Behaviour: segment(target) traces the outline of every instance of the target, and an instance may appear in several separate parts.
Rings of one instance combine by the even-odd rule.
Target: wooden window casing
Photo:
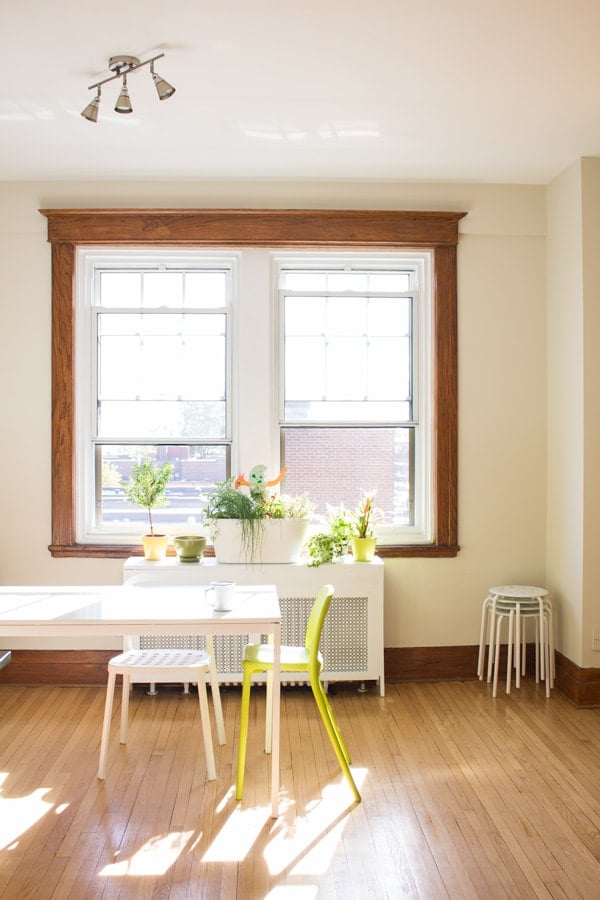
[[[451,557],[458,553],[458,422],[457,267],[458,224],[464,212],[430,212],[335,210],[181,209],[177,210],[97,209],[42,209],[41,213],[48,219],[48,239],[52,246],[52,542],[48,548],[54,557],[124,558],[141,551],[138,545],[78,544],[76,540],[75,367],[75,272],[77,247],[84,245],[107,246],[266,247],[295,249],[324,248],[372,250],[426,248],[433,254],[433,416],[432,481],[434,517],[434,540],[431,544],[378,546],[378,555],[385,557],[412,556]]]

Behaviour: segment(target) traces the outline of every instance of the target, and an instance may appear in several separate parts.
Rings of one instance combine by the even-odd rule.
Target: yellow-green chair
[[[281,672],[308,672],[311,688],[328,735],[343,772],[350,786],[356,802],[360,802],[361,798],[349,768],[351,761],[330,703],[320,678],[323,662],[319,647],[323,626],[335,589],[330,585],[325,585],[318,592],[308,619],[304,647],[281,646]],[[236,787],[236,800],[242,800],[243,792],[249,720],[249,711],[252,676],[256,673],[273,672],[273,644],[247,644],[244,650],[242,664],[243,677]],[[270,742],[269,722],[267,717],[267,746]]]

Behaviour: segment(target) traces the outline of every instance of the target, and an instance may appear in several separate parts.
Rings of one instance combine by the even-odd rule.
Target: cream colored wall
[[[600,666],[600,654],[592,645],[593,628],[600,628],[600,570],[598,566],[598,547],[600,536],[597,511],[600,506],[600,423],[597,412],[600,383],[597,336],[600,332],[600,257],[597,250],[600,233],[600,159],[582,159],[558,176],[548,188],[548,300],[548,476],[547,577],[558,611],[557,646],[564,655],[583,668]]]
[[[115,583],[121,580],[120,561],[52,559],[47,550],[50,537],[50,252],[46,239],[46,220],[37,212],[38,208],[224,206],[436,209],[465,211],[459,247],[459,537],[462,549],[457,559],[407,559],[386,561],[385,642],[386,647],[475,644],[478,640],[481,602],[489,585],[510,582],[544,583],[545,578],[546,456],[545,188],[540,186],[500,186],[471,184],[309,183],[212,183],[202,184],[130,183],[126,184],[0,183],[0,308],[2,312],[2,348],[0,372],[3,411],[0,477],[5,542],[0,552],[0,581],[5,584]]]
[[[582,213],[580,163],[560,175],[548,188],[548,235],[547,242],[548,276],[547,303],[548,319],[548,486],[547,543],[547,577],[557,610],[557,648],[577,665],[582,665],[581,622],[583,595],[582,564],[583,546],[583,289],[581,217]]]
[[[600,238],[600,159],[583,159],[582,167],[583,298],[583,403],[584,425],[583,453],[584,457],[583,572],[582,639],[582,663],[584,667],[600,667],[600,645],[594,650],[592,638],[595,628],[600,634],[600,567],[598,563],[598,548],[600,544],[600,519],[598,513],[600,509],[600,418],[598,411],[600,392],[599,338],[600,332],[600,255],[598,251]]]

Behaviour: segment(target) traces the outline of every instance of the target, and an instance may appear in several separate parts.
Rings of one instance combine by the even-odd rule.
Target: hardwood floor
[[[556,691],[549,701],[529,678],[519,690],[492,700],[489,687],[477,681],[388,685],[385,699],[372,689],[361,695],[353,685],[338,686],[331,698],[350,752],[363,803],[355,806],[322,728],[311,693],[303,688],[284,689],[282,700],[282,782],[280,819],[270,819],[268,758],[263,754],[264,693],[258,689],[252,699],[245,800],[236,804],[233,793],[240,693],[236,687],[222,691],[228,744],[216,749],[218,780],[206,782],[196,699],[166,685],[155,698],[137,688],[132,697],[129,742],[125,748],[118,744],[118,704],[115,711],[106,782],[95,779],[105,690],[95,687],[0,687],[0,899],[83,900],[126,898],[282,900],[416,898],[581,898],[595,900],[600,896],[600,710],[578,710]]]

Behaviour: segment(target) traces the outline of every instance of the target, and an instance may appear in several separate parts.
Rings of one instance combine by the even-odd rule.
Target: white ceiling
[[[293,0],[172,0],[132,0],[92,4],[89,0],[2,0],[0,7],[0,180],[100,180],[299,179],[424,180],[546,183],[580,157],[600,155],[600,0]],[[178,90],[172,98],[159,102],[146,67],[129,78],[133,115],[114,113],[118,82],[105,86],[97,125],[79,116],[93,95],[86,86],[106,76],[109,56],[125,53],[145,58],[164,51],[155,69]]]

